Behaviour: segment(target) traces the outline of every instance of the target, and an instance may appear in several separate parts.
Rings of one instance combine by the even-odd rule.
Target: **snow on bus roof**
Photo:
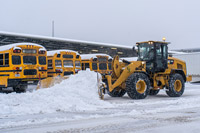
[[[108,56],[109,59],[112,58],[111,56],[106,54],[100,53],[96,54],[81,54],[80,57],[81,55],[81,59],[87,59],[96,58],[98,56]]]
[[[38,44],[32,43],[12,43],[14,44],[3,45],[5,46],[0,46],[0,50],[2,51],[12,49],[10,48],[18,47],[20,45],[31,45],[38,46],[46,50],[43,46]]]
[[[133,46],[122,45],[118,44],[102,43],[100,42],[86,41],[72,39],[68,39],[55,37],[42,36],[38,35],[24,34],[18,33],[14,33],[2,31],[0,31],[0,34],[9,35],[15,36],[28,37],[39,39],[44,39],[56,41],[63,41],[75,43],[87,44],[92,45],[104,46],[111,47],[121,48],[132,49]]]
[[[77,55],[81,55],[77,52],[72,50],[60,49],[62,50],[57,50],[47,51],[47,56],[54,56],[52,55],[57,54],[64,51],[65,52],[73,52],[77,54]]]

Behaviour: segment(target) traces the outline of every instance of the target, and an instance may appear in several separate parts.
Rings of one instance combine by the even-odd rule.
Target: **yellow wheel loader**
[[[119,56],[115,56],[112,62],[112,75],[104,75],[103,80],[105,84],[101,84],[98,88],[99,88],[99,92],[100,98],[103,98],[103,95],[106,93],[112,97],[122,97],[126,92],[130,98],[135,99],[144,99],[148,95],[157,95],[160,89],[165,89],[168,96],[173,97],[180,97],[184,92],[185,86],[185,82],[191,80],[191,77],[186,77],[186,63],[183,61],[172,57],[168,57],[168,42],[156,41],[147,41],[145,42],[140,42],[136,43],[138,54],[138,60],[130,62],[125,60],[121,64],[119,61]]]

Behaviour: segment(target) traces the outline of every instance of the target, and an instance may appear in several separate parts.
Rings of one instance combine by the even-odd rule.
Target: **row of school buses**
[[[81,55],[74,51],[62,49],[62,50],[47,51],[44,47],[38,44],[30,43],[17,43],[13,44],[7,45],[0,47],[0,91],[10,91],[22,92],[26,91],[27,85],[37,85],[39,81],[48,77],[62,76],[66,76],[72,74],[74,74],[81,70],[85,70],[88,68],[93,71],[96,71],[102,73],[110,73],[112,69],[111,68],[112,59],[109,55],[103,54],[89,54]]]

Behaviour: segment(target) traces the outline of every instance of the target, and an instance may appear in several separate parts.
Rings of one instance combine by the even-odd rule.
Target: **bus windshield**
[[[102,70],[107,70],[107,64],[105,63],[99,63],[99,69]]]
[[[24,64],[28,64],[35,65],[36,63],[36,57],[34,56],[23,56],[23,62]]]
[[[73,67],[73,61],[71,60],[65,60],[63,61],[64,67]]]
[[[79,67],[80,69],[81,66],[80,61],[75,61],[75,67]]]
[[[46,65],[46,57],[44,56],[39,56],[39,64],[42,65]]]
[[[62,63],[61,60],[55,60],[55,67],[62,67]]]

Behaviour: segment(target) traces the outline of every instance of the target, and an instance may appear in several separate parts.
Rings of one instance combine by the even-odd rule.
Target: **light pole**
[[[54,37],[54,19],[52,22],[52,37]]]

